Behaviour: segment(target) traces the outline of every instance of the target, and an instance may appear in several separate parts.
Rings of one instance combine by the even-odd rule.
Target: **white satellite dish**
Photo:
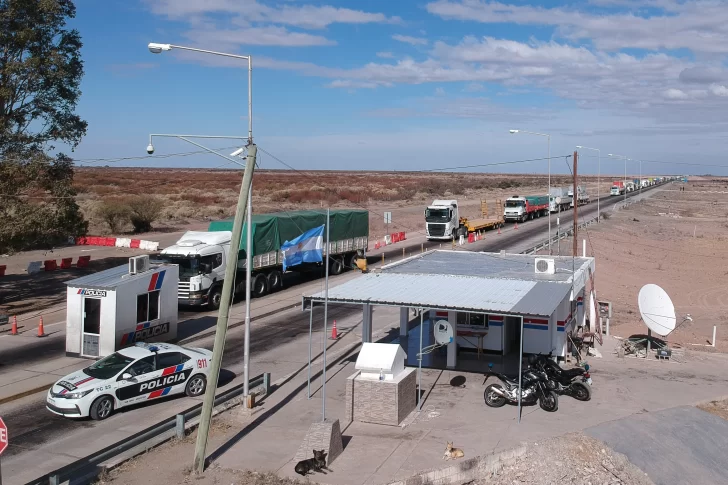
[[[453,341],[453,330],[451,324],[446,320],[439,320],[434,323],[434,338],[437,344],[442,345],[447,345]]]
[[[676,325],[676,319],[674,306],[669,296],[660,286],[653,284],[647,284],[641,288],[638,297],[638,303],[642,319],[650,330],[661,336],[666,336],[674,330]]]

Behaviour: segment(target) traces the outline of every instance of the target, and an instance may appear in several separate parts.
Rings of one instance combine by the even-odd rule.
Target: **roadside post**
[[[392,213],[390,212],[384,212],[384,222],[386,226],[386,234],[389,234],[389,225],[392,221]]]
[[[2,485],[2,474],[1,461],[2,461],[1,457],[8,445],[8,432],[7,427],[1,416],[0,419],[0,485]]]

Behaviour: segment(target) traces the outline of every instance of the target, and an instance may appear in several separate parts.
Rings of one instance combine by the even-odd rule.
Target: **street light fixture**
[[[579,149],[584,149],[593,150],[598,152],[598,176],[597,197],[597,221],[600,222],[600,187],[600,149],[577,145],[576,148]]]
[[[250,329],[250,313],[252,266],[252,204],[252,179],[248,177],[248,172],[252,175],[252,171],[248,171],[246,163],[246,170],[241,188],[241,196],[248,183],[248,196],[246,214],[247,229],[246,234],[246,293],[244,349],[244,396],[249,396],[249,351]],[[252,128],[252,57],[175,45],[171,44],[149,43],[148,48],[151,53],[156,54],[173,49],[177,49],[231,58],[247,60],[248,66],[248,134],[247,141],[252,153],[248,161],[255,161],[255,156],[257,149],[253,143]],[[209,391],[213,399],[209,399],[206,394],[203,406],[195,452],[195,467],[199,473],[204,470],[207,435],[211,419],[213,402],[216,385],[211,385]],[[213,357],[212,371],[218,373],[224,344],[225,327],[222,331],[217,331]],[[233,228],[235,233],[237,223],[243,224],[237,218],[238,211],[236,209],[236,218]],[[211,384],[216,384],[218,376],[215,375]],[[242,209],[242,201],[239,199],[238,210]],[[223,155],[218,154],[224,158],[235,161]],[[150,146],[153,150],[150,136]],[[186,140],[191,143],[196,144],[188,139]],[[234,242],[239,245],[240,241]],[[209,151],[206,147],[201,147]]]
[[[550,208],[551,188],[551,169],[550,146],[550,134],[546,134],[515,129],[511,129],[508,133],[515,134],[522,133],[534,135],[547,137],[548,155],[548,192],[547,194],[549,202],[548,205],[548,245],[549,255],[553,254],[552,253],[551,246],[551,212]],[[573,195],[576,197],[576,194]]]

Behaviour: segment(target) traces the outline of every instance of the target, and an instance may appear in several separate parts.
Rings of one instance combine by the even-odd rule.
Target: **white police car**
[[[47,409],[56,414],[72,417],[90,417],[96,420],[106,419],[115,409],[173,394],[184,393],[190,396],[201,396],[205,391],[213,352],[204,349],[183,347],[164,343],[147,343],[139,342],[135,346],[122,349],[96,362],[88,367],[64,377],[53,385],[47,394]]]

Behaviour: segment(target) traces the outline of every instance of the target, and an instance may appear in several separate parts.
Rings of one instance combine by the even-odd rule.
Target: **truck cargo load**
[[[504,210],[504,219],[521,222],[548,214],[549,208],[549,201],[550,197],[547,195],[531,195],[523,196],[515,195],[506,199]]]

